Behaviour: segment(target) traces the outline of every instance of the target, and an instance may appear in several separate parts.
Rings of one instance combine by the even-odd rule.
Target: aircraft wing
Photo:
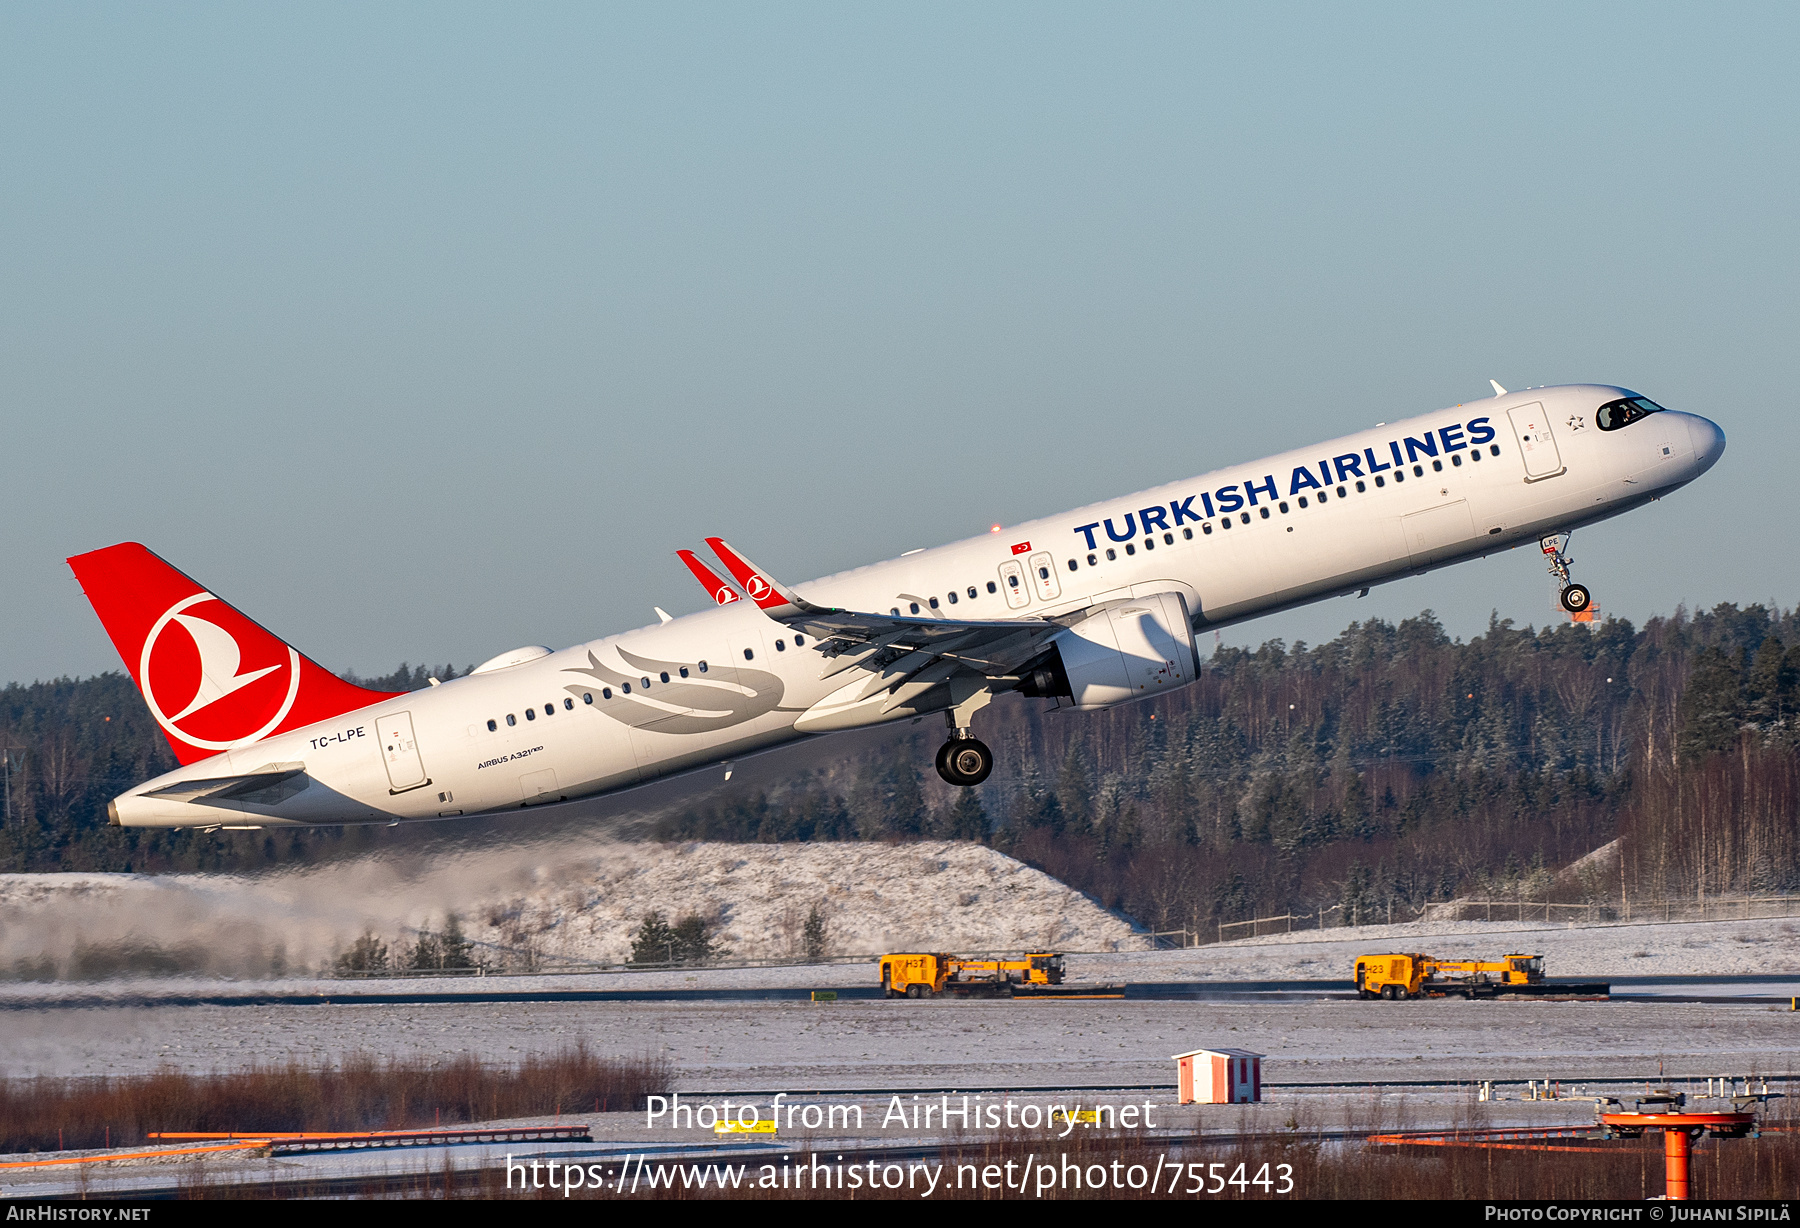
[[[1043,652],[1051,637],[1103,607],[1086,608],[1049,617],[994,620],[912,617],[824,607],[812,604],[753,564],[718,537],[706,541],[744,591],[770,617],[814,638],[829,662],[821,677],[830,677],[861,665],[882,675],[887,685],[916,676],[922,682],[927,671],[941,681],[960,666],[990,676],[1010,676]]]

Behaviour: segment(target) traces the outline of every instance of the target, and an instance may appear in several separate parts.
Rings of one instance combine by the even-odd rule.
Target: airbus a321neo
[[[231,828],[417,820],[487,813],[600,795],[804,738],[942,712],[948,732],[936,768],[953,785],[979,785],[993,768],[991,751],[971,734],[971,716],[1008,690],[1089,711],[1143,699],[1192,684],[1200,667],[1196,632],[1537,541],[1571,612],[1591,610],[1589,591],[1570,579],[1566,536],[1578,527],[1626,512],[1692,481],[1719,460],[1726,442],[1719,426],[1618,387],[1574,384],[1500,395],[805,583],[784,585],[717,537],[707,540],[730,581],[684,550],[680,556],[719,604],[702,612],[564,648],[522,647],[491,658],[468,675],[413,693],[370,692],[339,679],[137,543],[118,544],[68,560],[182,766],[120,795],[108,807],[116,826]]]

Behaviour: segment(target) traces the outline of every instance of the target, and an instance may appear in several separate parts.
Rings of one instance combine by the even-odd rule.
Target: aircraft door
[[[1031,601],[1024,566],[1016,559],[1010,559],[999,566],[999,573],[1003,592],[1009,607],[1014,609],[1026,607]]]
[[[1477,537],[1473,517],[1467,500],[1458,500],[1430,509],[1409,514],[1401,518],[1410,561],[1413,567],[1421,569],[1454,555]]]
[[[1060,585],[1052,555],[1048,552],[1038,552],[1029,556],[1030,579],[1039,600],[1048,601],[1054,600],[1060,596]]]
[[[1545,408],[1540,402],[1511,408],[1508,413],[1524,462],[1528,482],[1556,476],[1565,471]]]
[[[548,768],[524,774],[520,778],[522,800],[525,805],[534,805],[563,800],[562,795],[558,791],[557,775],[554,769]]]
[[[409,712],[387,714],[377,719],[376,725],[391,786],[390,793],[396,794],[418,788],[430,783],[423,766]]]

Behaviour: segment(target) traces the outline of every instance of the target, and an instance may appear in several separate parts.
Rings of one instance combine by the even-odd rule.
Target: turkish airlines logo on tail
[[[258,740],[273,732],[292,710],[300,685],[300,657],[295,650],[274,640],[209,592],[201,591],[175,603],[156,620],[144,642],[137,675],[151,714],[168,734],[202,750],[221,751]],[[245,662],[245,643],[251,645],[252,660]]]

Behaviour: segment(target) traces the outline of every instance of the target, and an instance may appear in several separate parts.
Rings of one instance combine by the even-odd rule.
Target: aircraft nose
[[[1698,473],[1703,473],[1711,468],[1723,454],[1726,444],[1725,434],[1719,426],[1711,421],[1697,415],[1688,415],[1688,426]]]

